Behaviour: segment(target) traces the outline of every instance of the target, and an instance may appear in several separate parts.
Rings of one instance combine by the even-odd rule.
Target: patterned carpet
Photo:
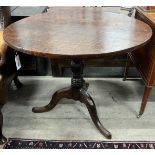
[[[68,141],[48,140],[44,140],[22,139],[16,139],[12,138],[8,140],[8,141],[4,146],[3,148],[6,149],[154,149],[155,147],[155,141],[134,141],[135,142],[129,141],[128,142],[122,141],[74,141],[76,140],[72,141],[66,140]]]

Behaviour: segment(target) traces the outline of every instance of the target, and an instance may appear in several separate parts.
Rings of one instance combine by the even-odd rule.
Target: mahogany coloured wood
[[[140,71],[141,75],[142,76],[144,80],[146,85],[150,87],[151,86],[155,86],[155,66],[155,53],[154,55],[155,49],[155,16],[155,12],[149,12],[149,13],[142,11],[140,7],[137,7],[136,9],[136,13],[135,17],[138,19],[143,21],[150,25],[151,29],[152,27],[153,34],[149,43],[147,46],[143,47],[140,51],[136,51],[133,53],[132,54],[132,59],[134,59],[135,63],[136,64],[139,71]],[[138,60],[138,57],[142,58]]]
[[[101,123],[98,117],[96,107],[94,102],[92,98],[87,91],[89,84],[85,82],[82,75],[84,66],[83,62],[79,60],[72,60],[71,65],[71,69],[73,73],[73,76],[71,80],[71,87],[64,88],[59,90],[54,93],[51,100],[49,104],[41,107],[35,107],[31,110],[36,113],[45,112],[49,111],[55,107],[61,99],[66,98],[80,101],[80,102],[85,104],[94,123],[97,128],[106,138],[111,139],[112,136],[110,132],[106,129],[104,127]]]
[[[36,56],[45,57],[53,59],[72,59],[71,64],[71,69],[73,73],[73,76],[71,80],[71,87],[59,90],[53,96],[50,103],[48,105],[41,107],[34,107],[32,112],[43,112],[51,110],[57,104],[60,99],[64,98],[68,98],[78,100],[86,105],[86,106],[95,125],[102,134],[107,138],[112,138],[111,133],[106,129],[102,125],[98,118],[95,104],[91,96],[87,93],[88,84],[86,84],[82,76],[83,72],[83,63],[82,59],[101,58],[103,57],[117,55],[135,50],[143,46],[150,40],[152,33],[151,28],[146,24],[140,21],[128,17],[124,15],[112,13],[106,13],[102,11],[102,8],[80,7],[55,7],[51,12],[43,14],[32,16],[19,21],[7,27],[4,32],[4,39],[8,45],[17,50],[24,53]]]
[[[152,27],[153,34],[151,38],[151,39],[147,45],[133,52],[129,52],[128,54],[130,58],[126,61],[130,61],[130,60],[134,63],[140,74],[145,83],[145,88],[141,105],[139,112],[138,118],[144,113],[146,105],[147,105],[148,98],[151,92],[153,86],[155,86],[155,47],[155,12],[150,10],[148,12],[143,9],[143,7],[136,7],[136,9],[135,18],[136,18],[145,22],[150,25],[151,29]],[[126,78],[128,65],[126,65],[124,75],[124,79]]]
[[[131,18],[121,14],[111,13],[102,11],[102,8],[80,7],[54,7],[52,12],[36,15],[26,18],[12,24],[5,29],[4,34],[4,39],[8,45],[17,50],[26,53],[32,55],[57,59],[65,59],[70,58],[70,59],[78,57],[79,59],[86,58],[100,58],[106,56],[134,50],[144,45],[151,38],[152,32],[151,28],[146,24],[133,18]]]
[[[139,7],[142,11],[152,13],[150,12],[155,12],[155,6],[141,6]]]

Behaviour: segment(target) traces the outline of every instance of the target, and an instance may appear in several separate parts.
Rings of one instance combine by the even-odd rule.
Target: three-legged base
[[[54,108],[62,98],[66,98],[80,101],[80,102],[85,104],[94,123],[97,128],[106,138],[111,139],[111,133],[106,129],[104,127],[99,120],[97,113],[96,107],[94,102],[92,98],[87,91],[88,87],[88,83],[85,82],[81,76],[83,71],[83,65],[81,61],[72,61],[71,67],[73,74],[72,83],[71,87],[69,87],[62,89],[59,90],[54,93],[52,98],[49,104],[45,106],[41,107],[35,107],[31,110],[36,113],[46,112]]]

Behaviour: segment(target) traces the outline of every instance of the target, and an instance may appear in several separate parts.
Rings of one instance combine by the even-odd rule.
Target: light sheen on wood
[[[53,7],[52,11],[48,13],[41,14],[29,17],[12,24],[5,29],[4,34],[4,39],[8,45],[17,50],[31,55],[39,56],[57,59],[58,58],[69,58],[73,59],[78,57],[79,59],[83,58],[87,58],[104,57],[105,55],[118,54],[136,49],[145,44],[150,38],[152,34],[151,28],[146,24],[133,18],[128,17],[124,15],[113,13],[104,12],[102,8],[86,7]]]

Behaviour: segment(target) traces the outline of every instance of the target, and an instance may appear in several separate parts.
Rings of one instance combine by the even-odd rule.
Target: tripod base
[[[38,113],[50,111],[52,109],[57,105],[60,100],[64,98],[76,100],[80,101],[80,102],[85,104],[88,110],[90,115],[93,122],[97,128],[106,138],[111,139],[112,136],[110,132],[106,129],[104,127],[99,120],[97,113],[96,107],[94,102],[92,98],[87,91],[89,84],[84,81],[80,73],[82,73],[83,69],[82,63],[79,61],[73,61],[71,65],[73,74],[72,82],[71,87],[64,88],[59,90],[54,93],[52,98],[49,104],[41,107],[34,107],[32,110],[33,112]]]

